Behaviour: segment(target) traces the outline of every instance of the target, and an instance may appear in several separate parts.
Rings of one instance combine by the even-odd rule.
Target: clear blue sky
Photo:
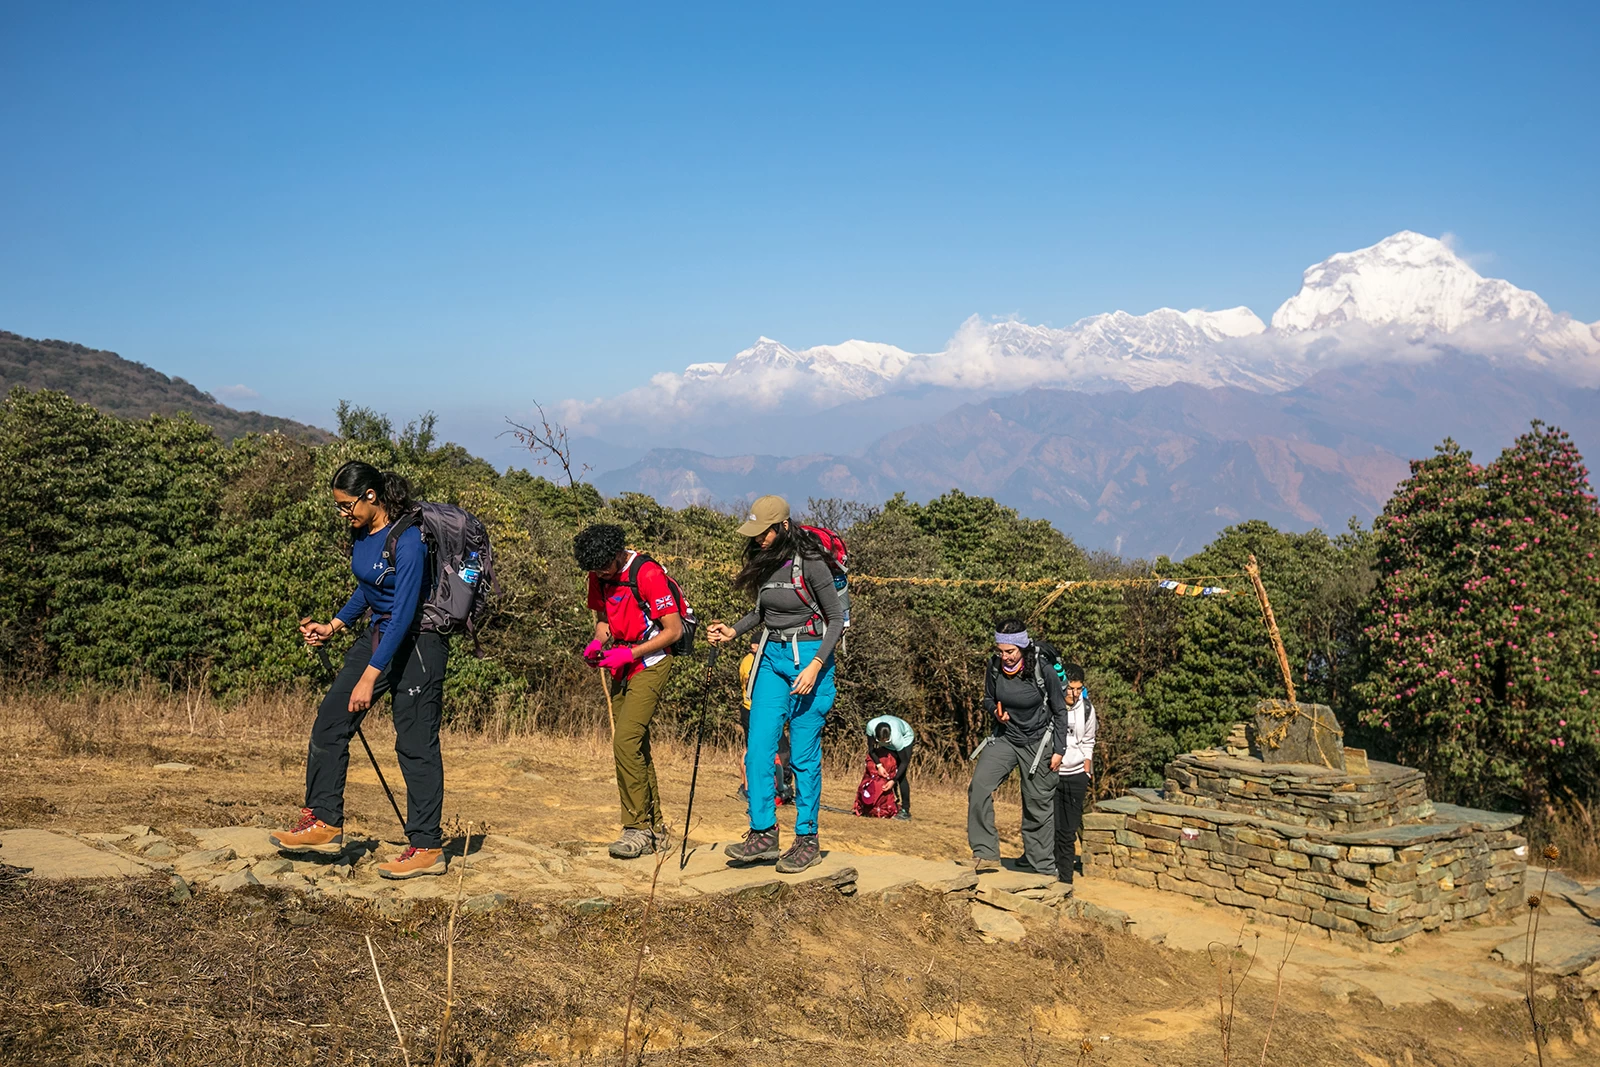
[[[400,418],[434,407],[460,437],[469,411],[488,421],[541,400],[619,392],[654,371],[726,357],[764,333],[797,346],[861,337],[932,351],[972,312],[1060,324],[1100,311],[1249,305],[1265,317],[1296,288],[1305,265],[1403,229],[1454,233],[1475,262],[1589,321],[1600,317],[1600,4],[1074,5],[779,5],[25,4],[0,5],[0,328],[109,348],[212,389],[243,382],[261,395],[248,405],[325,424],[338,397],[371,403]]]

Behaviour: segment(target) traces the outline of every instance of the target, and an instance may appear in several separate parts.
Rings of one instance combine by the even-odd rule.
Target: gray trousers
[[[977,760],[969,788],[968,821],[969,844],[974,855],[998,861],[1000,857],[992,794],[1015,770],[1021,774],[1022,817],[1021,826],[1025,862],[1038,872],[1054,872],[1054,805],[1058,775],[1049,768],[1050,753],[1046,752],[1034,774],[1027,773],[1038,745],[1020,747],[999,736],[984,747]]]

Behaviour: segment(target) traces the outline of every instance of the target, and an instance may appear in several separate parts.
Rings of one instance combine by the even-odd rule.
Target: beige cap
[[[762,534],[771,527],[788,520],[790,516],[790,507],[784,498],[772,494],[756,499],[752,505],[746,521],[736,529],[741,536],[752,537]]]

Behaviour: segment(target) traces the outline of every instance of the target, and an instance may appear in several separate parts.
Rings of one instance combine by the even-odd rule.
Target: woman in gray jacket
[[[1016,769],[1021,775],[1023,865],[1041,873],[1055,870],[1054,801],[1067,732],[1065,694],[1053,665],[1042,660],[1022,621],[1008,618],[997,625],[995,635],[996,649],[987,672],[982,705],[997,723],[995,732],[980,745],[969,790],[968,833],[975,869],[980,872],[998,870],[1000,857],[992,794]]]

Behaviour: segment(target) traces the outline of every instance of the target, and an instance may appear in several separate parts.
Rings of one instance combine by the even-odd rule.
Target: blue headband
[[[1015,646],[1020,649],[1028,647],[1031,643],[1029,633],[1026,630],[1014,633],[995,633],[995,643]]]

